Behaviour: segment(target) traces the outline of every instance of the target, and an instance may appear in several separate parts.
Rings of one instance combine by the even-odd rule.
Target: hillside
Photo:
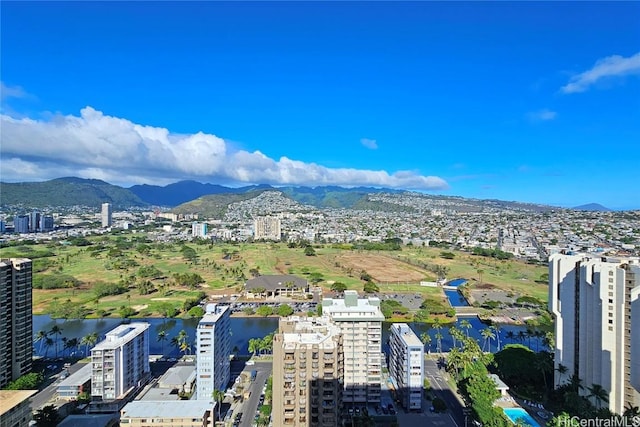
[[[0,205],[22,205],[26,207],[40,208],[50,206],[99,206],[104,202],[112,203],[115,208],[140,207],[149,205],[127,189],[99,180],[90,180],[71,177],[65,177],[42,182],[8,183],[0,183]]]
[[[573,208],[573,210],[586,211],[611,212],[610,211],[612,210],[600,204],[596,203],[588,203],[590,204],[581,205]]]

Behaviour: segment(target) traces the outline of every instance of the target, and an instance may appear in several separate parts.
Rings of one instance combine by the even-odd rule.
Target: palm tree
[[[221,403],[224,398],[224,393],[222,390],[214,389],[212,393],[212,398],[217,402],[218,410],[218,421],[222,420],[221,419],[220,415],[221,407]]]
[[[495,332],[495,336],[497,343],[497,349],[498,353],[501,349],[501,345],[500,334],[501,329],[499,325],[496,324],[489,327]]]
[[[54,336],[55,337],[55,347],[56,359],[58,356],[58,340],[56,336],[58,335],[62,335],[62,329],[56,324],[54,324],[51,329],[50,328],[49,334]]]
[[[592,386],[587,388],[589,392],[588,398],[595,398],[597,408],[600,409],[602,402],[608,402],[608,393],[601,385],[597,384],[592,384]]]
[[[466,331],[466,335],[468,339],[469,337],[469,331],[472,327],[471,323],[466,319],[462,319],[460,323],[460,327],[464,329]]]
[[[562,377],[568,372],[568,367],[560,363],[556,369],[559,375],[558,384],[559,386],[562,381]]]
[[[42,354],[42,347],[45,341],[45,340],[48,336],[48,332],[43,330],[39,330],[34,339],[34,343],[39,342],[40,344],[39,349],[39,353]]]
[[[489,351],[490,349],[490,340],[494,339],[495,338],[495,334],[493,332],[490,328],[486,328],[481,331],[481,335],[484,339],[483,347],[482,348],[483,352],[484,352],[487,345],[488,342],[489,344]]]
[[[69,355],[71,355],[74,353],[73,350],[78,347],[78,339],[76,338],[70,338],[72,339],[68,339],[65,343],[65,349],[69,350]]]
[[[63,347],[63,358],[65,354],[65,352],[68,348],[67,344],[68,340],[68,338],[66,337],[62,337]]]
[[[45,358],[49,357],[48,356],[48,352],[50,348],[50,347],[54,345],[54,340],[48,336],[45,339]]]
[[[525,332],[521,330],[517,333],[517,339],[522,343],[523,343],[526,336]]]
[[[505,337],[513,342],[514,342],[516,337],[513,331],[507,331]]]
[[[252,338],[250,338],[248,344],[248,349],[251,354],[255,357],[256,353],[259,349],[259,348],[261,341],[260,339]]]
[[[636,406],[634,406],[629,402],[624,411],[623,414],[624,417],[631,418],[640,416],[640,408]]]
[[[442,353],[442,343],[441,341],[443,337],[443,336],[438,329],[438,331],[435,335],[437,342],[437,349],[438,353]]]
[[[89,352],[89,347],[93,347],[97,342],[99,337],[97,332],[93,332],[83,337],[80,341],[80,345],[84,345],[85,347],[85,356],[88,356]]]
[[[580,392],[578,391],[585,388],[582,384],[582,379],[580,379],[575,373],[570,377],[569,381],[570,389],[576,392],[576,393]]]
[[[171,345],[177,349],[178,350],[180,350],[181,344],[177,336],[173,336],[170,341]]]
[[[484,271],[485,270],[479,269],[477,271],[479,278],[479,283],[477,284],[481,285],[482,284],[482,280]]]
[[[157,338],[158,342],[162,343],[161,344],[161,354],[164,356],[163,344],[166,339],[167,341],[167,335],[166,331],[162,330],[158,333]]]
[[[421,341],[426,348],[428,353],[430,353],[431,336],[426,332],[423,332],[420,336]]]

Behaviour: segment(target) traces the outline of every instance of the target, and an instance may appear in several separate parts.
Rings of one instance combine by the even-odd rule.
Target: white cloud
[[[640,74],[640,51],[634,55],[626,58],[619,55],[614,55],[598,60],[594,66],[588,70],[573,76],[570,80],[568,84],[562,87],[561,91],[566,94],[584,92],[592,85],[603,78],[610,77]]]
[[[30,96],[22,87],[18,86],[7,86],[4,82],[0,81],[0,99],[4,101],[5,100],[11,98],[24,98]]]
[[[363,146],[369,149],[370,149],[374,150],[378,148],[377,141],[372,139],[364,138],[363,137],[360,141]]]
[[[531,121],[545,121],[554,120],[557,116],[557,112],[549,110],[550,109],[543,109],[538,111],[530,112],[527,114],[527,118]]]
[[[283,157],[277,160],[268,157],[259,151],[234,150],[223,138],[201,132],[185,135],[171,133],[168,129],[139,125],[125,119],[109,116],[90,107],[82,109],[79,116],[54,116],[46,120],[18,119],[5,115],[0,115],[2,130],[0,137],[0,152],[3,158],[1,180],[10,181],[45,179],[63,176],[78,176],[86,178],[95,178],[122,185],[142,183],[164,184],[181,179],[192,179],[228,183],[266,183],[276,185],[365,185],[412,189],[431,190],[448,189],[448,184],[437,176],[425,176],[413,171],[389,172],[346,168],[330,168],[313,163],[307,163]]]

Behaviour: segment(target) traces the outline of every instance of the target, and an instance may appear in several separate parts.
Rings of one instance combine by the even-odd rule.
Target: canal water
[[[168,357],[177,357],[181,355],[180,351],[171,344],[171,339],[184,329],[187,334],[187,340],[194,345],[196,327],[199,319],[175,319],[148,318],[144,319],[131,319],[131,322],[150,322],[150,354],[162,354]],[[39,331],[50,331],[55,324],[63,331],[57,339],[79,339],[95,331],[103,340],[105,333],[122,323],[123,319],[112,318],[98,319],[72,320],[51,319],[48,315],[34,315],[33,320],[34,337]],[[248,354],[248,341],[252,338],[261,338],[276,330],[278,326],[278,318],[232,317],[230,321],[231,331],[231,348],[237,347],[238,354]],[[527,327],[511,325],[503,325],[498,331],[500,347],[512,343],[519,343],[530,347],[533,351],[546,350],[541,338],[524,336]],[[481,347],[485,345],[485,350],[495,352],[498,348],[498,339],[487,340],[486,345],[480,331],[488,327],[476,317],[458,318],[455,326],[465,334],[478,339]],[[427,349],[433,352],[437,351],[437,330],[425,323],[408,323],[418,336],[426,332],[431,336],[431,343]],[[439,331],[441,335],[442,351],[448,351],[453,345],[453,339],[448,331],[453,324],[445,324]],[[383,346],[385,351],[389,336],[389,330],[391,323],[385,322],[383,326]],[[35,342],[34,351],[36,355],[44,356],[47,350],[40,342]],[[163,330],[166,334],[166,339],[162,341],[157,338]],[[54,357],[55,351],[53,347],[48,350],[48,357]],[[467,329],[463,327],[463,320],[467,320],[471,327]],[[520,339],[508,338],[510,331],[516,338],[521,331]],[[84,352],[86,347],[80,346],[76,351]],[[60,341],[58,345],[61,352],[64,343]]]

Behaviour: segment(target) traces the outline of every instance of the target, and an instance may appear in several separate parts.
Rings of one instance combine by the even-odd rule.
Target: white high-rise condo
[[[340,328],[343,335],[344,367],[344,385],[343,400],[345,404],[352,403],[375,403],[380,401],[381,381],[381,361],[382,323],[385,318],[380,309],[380,298],[373,298],[359,299],[356,291],[348,290],[344,292],[344,299],[324,299],[322,303],[322,314],[330,317]]]
[[[207,223],[194,222],[193,224],[192,222],[192,237],[199,237],[206,238],[208,230],[207,229]]]
[[[592,394],[589,390],[595,383],[606,390],[606,399],[591,397],[593,405],[607,407],[615,413],[622,414],[627,406],[640,406],[640,258],[597,257],[585,254],[553,254],[549,260],[549,308],[556,318],[555,385],[566,383],[575,374],[585,388],[580,392],[586,396]],[[560,364],[567,369],[559,368]]]
[[[150,374],[149,357],[149,323],[140,322],[120,325],[107,333],[105,339],[92,348],[91,353],[92,373],[91,394],[94,399],[105,400],[112,400],[124,398],[131,390],[144,384]]]
[[[211,400],[214,390],[225,391],[230,379],[230,356],[231,352],[230,343],[230,307],[209,303],[206,307],[206,313],[199,322],[197,328],[197,362],[196,366],[197,380],[197,392],[196,399],[201,400]]]
[[[389,361],[389,371],[390,375],[395,381],[401,404],[408,410],[420,410],[422,406],[423,372],[424,370],[424,345],[409,326],[405,323],[396,323],[391,326],[391,333],[389,343],[390,348]]]
[[[32,367],[33,340],[32,321],[32,261],[28,259],[0,259],[0,388],[4,387],[9,383],[30,372]]]
[[[101,207],[101,224],[103,228],[110,227],[112,224],[112,207],[110,203],[103,203]]]

